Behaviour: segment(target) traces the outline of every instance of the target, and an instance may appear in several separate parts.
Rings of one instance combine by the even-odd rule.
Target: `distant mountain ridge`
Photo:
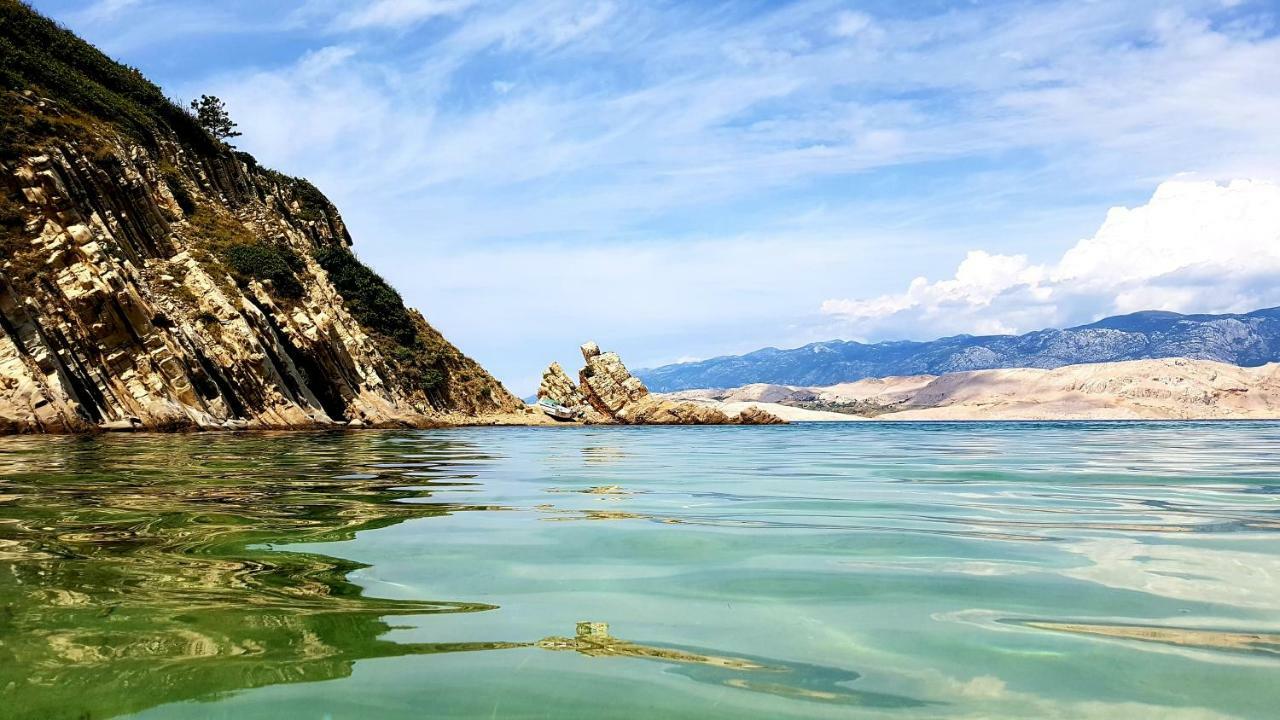
[[[1280,361],[1280,306],[1243,314],[1189,315],[1160,311],[1147,311],[1105,318],[1090,324],[1064,329],[1046,329],[1019,335],[972,336],[960,335],[929,341],[894,341],[871,344],[840,340],[810,344],[796,349],[767,348],[738,356],[727,356],[636,371],[637,375],[656,393],[689,389],[739,387],[753,382],[803,386],[822,386],[874,377],[926,374],[936,375],[960,371],[1023,367],[1048,369],[1077,364],[1176,357],[1213,360],[1247,367]]]

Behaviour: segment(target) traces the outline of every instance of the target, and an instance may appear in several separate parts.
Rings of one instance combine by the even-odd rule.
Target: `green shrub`
[[[444,373],[437,369],[428,367],[422,369],[418,372],[411,374],[407,377],[408,381],[424,392],[428,392],[438,387],[444,382],[445,378]]]
[[[428,393],[445,382],[446,374],[440,367],[439,348],[432,347],[432,338],[420,332],[421,322],[404,305],[401,296],[375,272],[363,264],[345,247],[331,246],[318,249],[316,258],[344,299],[348,311],[373,337],[380,350],[396,371],[398,380],[406,387]]]
[[[48,108],[43,111],[32,101],[16,93],[0,89],[0,125],[4,130],[0,135],[0,161],[13,160],[40,150],[49,139],[56,139],[59,143],[78,147],[92,157],[100,158],[111,154],[104,138],[110,136],[106,126],[83,114],[75,112],[64,112]]]
[[[293,182],[293,189],[299,203],[299,210],[298,214],[301,219],[309,221],[317,221],[323,219],[331,206],[326,196],[309,181],[303,178],[295,178]]]
[[[189,220],[197,246],[221,263],[238,283],[245,284],[251,279],[270,281],[278,298],[299,299],[305,291],[297,275],[306,267],[303,261],[288,245],[261,240],[255,237],[245,225],[229,215],[216,212],[210,209],[201,209],[190,216]]]
[[[316,253],[316,259],[329,275],[332,281],[347,302],[347,308],[362,325],[387,337],[402,346],[411,347],[417,344],[417,327],[398,292],[372,270],[363,264],[345,247],[331,246],[319,249]]]
[[[279,296],[286,298],[295,299],[302,297],[304,290],[297,274],[303,267],[302,261],[291,249],[272,243],[260,241],[231,244],[221,249],[220,255],[225,261],[233,276],[242,281],[252,278],[262,281],[269,281]]]
[[[189,113],[172,102],[136,69],[115,62],[88,43],[16,0],[0,0],[0,81],[7,89],[21,91],[33,87],[85,113],[114,124],[122,130],[149,145],[154,145],[158,129],[166,127],[187,143],[205,152],[218,153],[221,147]]]

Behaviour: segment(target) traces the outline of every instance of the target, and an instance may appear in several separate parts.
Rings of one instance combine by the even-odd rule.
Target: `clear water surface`
[[[752,428],[485,428],[419,432],[0,438],[0,717],[6,718],[788,718],[1276,718],[1280,712],[1280,423],[861,423]]]

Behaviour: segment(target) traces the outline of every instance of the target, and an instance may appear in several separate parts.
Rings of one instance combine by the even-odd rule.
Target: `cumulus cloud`
[[[979,249],[969,252],[951,279],[933,281],[917,276],[904,292],[863,299],[829,299],[822,303],[821,312],[845,322],[848,330],[863,336],[914,336],[963,332],[983,334],[1021,332],[1041,327],[1087,322],[1109,314],[1152,309],[1185,312],[1236,312],[1280,304],[1280,185],[1266,181],[1236,180],[1227,184],[1176,179],[1161,183],[1148,203],[1136,208],[1113,207],[1095,236],[1080,241],[1053,263],[1036,265],[1024,255],[993,254]]]
[[[1105,288],[1059,277],[1085,260],[1050,260],[1046,246],[1091,234],[1101,209],[1188,168],[1209,177],[1273,177],[1280,160],[1273,119],[1280,116],[1280,40],[1270,14],[1248,5],[1224,11],[1221,0],[1136,0],[1126,3],[880,3],[873,18],[819,0],[774,4],[647,3],[640,0],[547,0],[531,3],[443,0],[306,0],[298,11],[276,3],[231,3],[227,22],[174,20],[193,5],[175,0],[142,0],[93,32],[116,47],[177,37],[207,43],[201,53],[154,49],[157,63],[220,58],[204,75],[189,73],[169,90],[186,98],[210,91],[224,98],[245,134],[237,143],[268,165],[309,177],[339,203],[366,259],[393,277],[412,258],[460,257],[488,269],[518,249],[534,267],[575,267],[590,248],[613,253],[594,268],[613,279],[637,247],[672,260],[646,275],[648,297],[687,297],[683,267],[699,289],[697,300],[636,306],[610,301],[576,327],[580,335],[627,327],[613,342],[637,363],[850,336],[1010,331],[1083,320],[1118,307],[1229,308],[1269,295],[1264,275],[1217,284],[1212,263],[1184,263],[1134,284],[1081,269]],[[513,313],[529,304],[509,278],[457,267],[483,281],[444,295],[432,271],[391,278],[475,357],[497,370],[540,367],[553,347],[546,314],[529,318],[530,335],[505,347],[486,346],[483,339],[513,337]],[[728,245],[721,255],[686,252],[691,239],[729,240],[743,236],[787,238],[787,246],[759,249],[775,259],[800,242],[826,254],[804,267],[765,265],[734,288],[703,281],[727,273],[724,257],[745,252]],[[254,41],[244,30],[267,28],[264,16],[288,32]],[[945,280],[901,287],[918,273]],[[148,68],[147,57],[123,58]]]

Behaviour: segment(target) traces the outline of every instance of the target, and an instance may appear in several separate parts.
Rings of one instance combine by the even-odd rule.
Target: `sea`
[[[1280,718],[1280,422],[858,422],[755,427],[509,427],[430,430],[0,438],[0,719],[190,718],[335,720],[353,718],[1183,718]]]

